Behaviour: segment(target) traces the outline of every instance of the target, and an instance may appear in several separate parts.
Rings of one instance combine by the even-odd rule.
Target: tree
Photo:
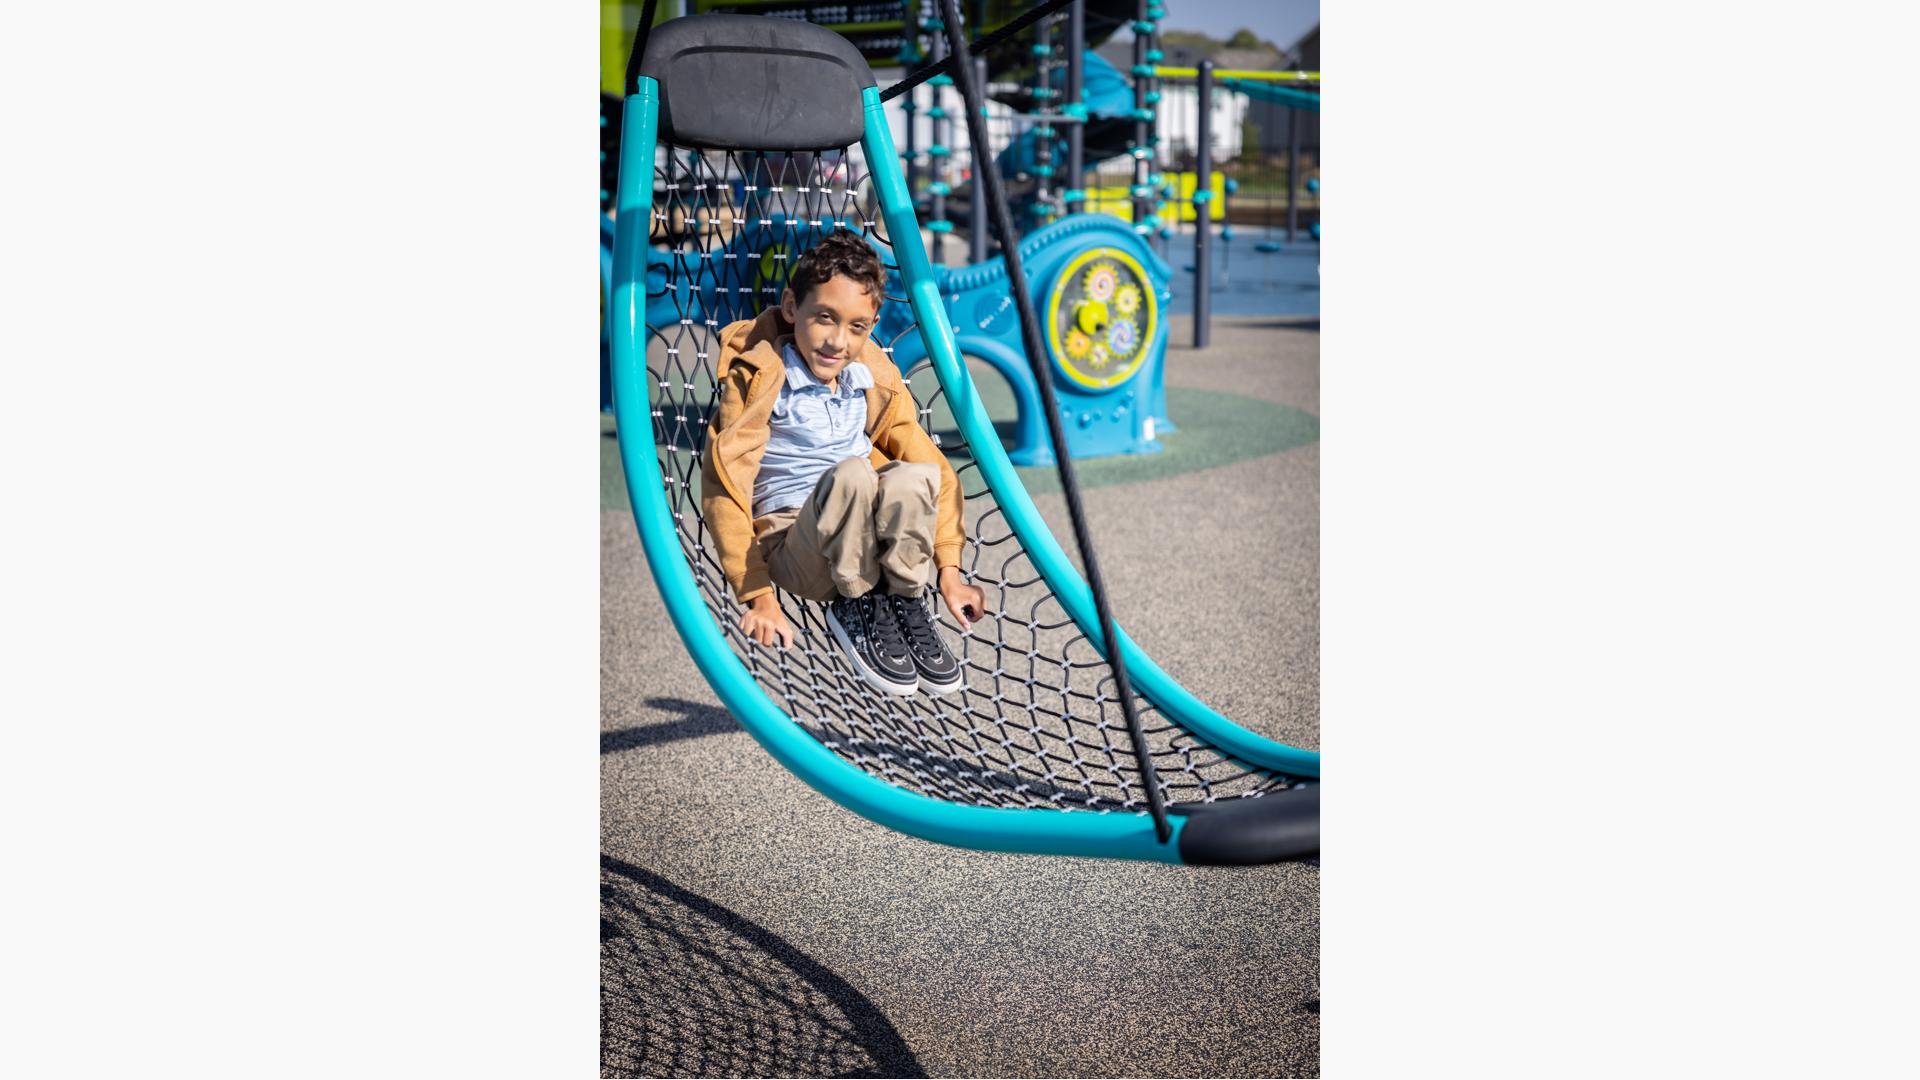
[[[1221,48],[1221,44],[1206,34],[1198,32],[1177,30],[1162,30],[1161,39],[1166,46],[1191,49],[1207,56],[1212,56]]]
[[[1249,29],[1243,28],[1236,31],[1226,42],[1227,47],[1238,49],[1259,49],[1269,47]]]

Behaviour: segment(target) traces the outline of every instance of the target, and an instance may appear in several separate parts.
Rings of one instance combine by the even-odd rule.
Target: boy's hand
[[[750,601],[740,620],[741,628],[749,638],[764,646],[772,646],[777,639],[783,649],[792,646],[795,634],[792,627],[779,606],[776,592],[767,592]]]
[[[985,593],[980,587],[965,582],[957,566],[948,566],[940,570],[938,577],[938,589],[948,609],[965,633],[970,630],[973,621],[985,616]]]

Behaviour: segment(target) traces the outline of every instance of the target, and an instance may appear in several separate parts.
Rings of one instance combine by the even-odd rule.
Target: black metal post
[[[973,176],[970,189],[970,263],[977,266],[988,258],[988,232],[986,196],[982,173],[993,170],[989,144],[985,140],[985,118],[980,116],[977,127],[982,139],[977,148],[970,150]],[[975,86],[984,86],[987,76],[987,66],[984,58],[975,58],[970,65],[975,74]],[[970,115],[968,125],[971,142],[976,127]],[[963,94],[962,108],[968,108]]]
[[[1058,170],[1058,163],[1055,159],[1053,137],[1055,130],[1051,122],[1041,120],[1030,124],[1033,135],[1035,192],[1033,197],[1038,216],[1042,222],[1048,220],[1055,186],[1058,182],[1053,176]],[[1052,20],[1042,20],[1035,30],[1036,42],[1032,51],[1035,63],[1034,113],[1057,112],[1057,106],[1048,103],[1060,101],[1060,93],[1052,84]],[[1010,130],[1009,145],[1019,139],[1018,122]]]
[[[1160,241],[1160,253],[1163,259],[1170,257],[1171,232],[1179,222],[1178,212],[1172,208],[1174,196],[1168,193],[1167,160],[1163,131],[1167,129],[1165,102],[1165,83],[1156,76],[1149,76],[1146,100],[1154,116],[1149,125],[1148,147],[1150,152],[1148,183],[1154,185],[1152,216],[1155,220],[1154,235],[1167,234]],[[1147,18],[1152,28],[1148,33],[1147,63],[1156,67],[1164,56],[1159,24],[1166,11],[1154,0],[1146,8]],[[1172,221],[1161,219],[1161,213],[1173,214]]]
[[[1287,176],[1288,180],[1286,228],[1288,244],[1292,244],[1296,238],[1298,202],[1298,170],[1300,146],[1300,110],[1289,107],[1287,111],[1288,121],[1288,139],[1289,143]]]
[[[1202,58],[1198,65],[1197,91],[1196,180],[1194,195],[1196,216],[1195,267],[1194,348],[1204,348],[1209,344],[1211,303],[1210,249],[1212,180],[1211,127],[1213,96],[1213,61]]]
[[[1144,73],[1147,67],[1146,55],[1149,45],[1149,35],[1135,28],[1133,58],[1134,62],[1133,79],[1135,117],[1133,143],[1134,163],[1132,189],[1133,224],[1137,232],[1143,229],[1151,207],[1151,194],[1148,188],[1151,169],[1151,129],[1146,117],[1149,78]],[[1145,24],[1148,19],[1149,0],[1138,0],[1136,7],[1136,23]],[[1150,244],[1152,238],[1149,234],[1146,238]]]
[[[903,105],[905,120],[903,150],[905,179],[910,199],[916,195],[919,168],[916,138],[916,118],[917,106],[915,92],[909,92],[905,97]]]
[[[1095,605],[1106,657],[1115,679],[1115,690],[1131,739],[1158,839],[1163,844],[1170,840],[1172,833],[1151,752],[1141,726],[1087,525],[1041,335],[1040,325],[1021,263],[1018,242],[998,173],[984,160],[987,150],[981,81],[974,77],[976,68],[968,62],[968,45],[959,23],[958,0],[941,0],[951,49],[957,61],[955,67],[973,147],[976,184],[987,187],[989,208],[1004,257],[1009,283],[1018,312],[1024,346],[1038,386],[1074,535]]]
[[[1076,0],[1068,7],[1067,52],[1067,81],[1065,103],[1074,106],[1084,106],[1084,83],[1083,56],[1085,48],[1084,15],[1084,0]],[[1067,127],[1067,155],[1065,188],[1070,192],[1084,194],[1084,124],[1070,123]],[[1063,211],[1070,214],[1084,211],[1084,198],[1068,200],[1063,206]]]
[[[944,95],[940,84],[936,81],[930,85],[930,140],[928,170],[931,178],[930,189],[929,219],[933,222],[947,221],[947,193],[950,189],[950,178],[958,175],[947,167],[951,153],[951,127],[944,104]],[[930,259],[934,266],[944,266],[943,232],[935,230],[930,233]],[[930,58],[936,62],[947,57],[946,35],[937,31],[932,34]],[[945,157],[938,151],[945,151]]]

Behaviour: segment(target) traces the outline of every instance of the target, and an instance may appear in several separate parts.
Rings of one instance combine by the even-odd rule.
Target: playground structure
[[[1192,148],[1194,163],[1193,183],[1186,186],[1195,214],[1194,280],[1193,347],[1205,348],[1210,340],[1212,294],[1212,205],[1217,196],[1239,191],[1236,180],[1216,175],[1213,161],[1213,127],[1218,116],[1219,90],[1239,94],[1252,101],[1286,107],[1289,120],[1289,160],[1287,170],[1287,216],[1288,244],[1293,243],[1296,230],[1299,163],[1299,114],[1304,111],[1318,112],[1320,96],[1286,84],[1318,83],[1318,72],[1216,71],[1211,60],[1202,59],[1194,69],[1155,67],[1156,76],[1169,79],[1192,78],[1195,88],[1195,131],[1171,133]],[[1232,234],[1232,216],[1222,198],[1222,273],[1224,277]],[[1256,244],[1256,252],[1273,255],[1283,249],[1269,239]],[[1312,228],[1315,241],[1320,237],[1317,219]],[[1318,179],[1309,182],[1317,199]],[[1270,198],[1262,201],[1270,208]]]
[[[1166,408],[1165,377],[1166,320],[1161,314],[1169,298],[1170,267],[1124,223],[1108,215],[1076,213],[1031,232],[1020,242],[1046,323],[1046,342],[1061,406],[1071,417],[1069,448],[1074,457],[1159,451],[1158,435],[1173,430]],[[1007,451],[1014,465],[1052,465],[1055,459],[1039,413],[1040,394],[1023,349],[1004,256],[996,256],[976,266],[934,270],[937,292],[944,300],[962,355],[985,362],[1012,387],[1017,412]],[[903,370],[927,356],[919,336],[912,334],[914,314],[897,303],[884,311],[880,327]]]
[[[1112,216],[1070,209],[1086,200],[1077,180],[1084,174],[1089,138],[1097,159],[1132,150],[1121,134],[1135,119],[1125,80],[1086,48],[1087,2],[1038,20],[1019,48],[975,60],[974,79],[991,90],[987,127],[994,134],[984,155],[968,139],[964,151],[974,162],[990,158],[1011,191],[1016,221],[1035,264],[1035,301],[1048,312],[1047,345],[1055,387],[1072,419],[1067,449],[1075,458],[1160,451],[1159,436],[1176,429],[1164,402],[1165,321],[1159,315],[1171,296],[1171,267]],[[1013,391],[1017,412],[1007,451],[1015,465],[1051,465],[1054,453],[1041,434],[1038,388],[1020,348],[1003,254],[989,255],[983,188],[977,172],[962,186],[955,183],[956,129],[947,95],[955,80],[941,73],[925,80],[925,105],[914,86],[901,95],[906,182],[928,229],[928,245],[950,322],[960,330],[962,355],[984,362],[1002,377]],[[945,246],[962,204],[969,238],[966,266],[945,266]],[[946,58],[945,20],[936,12],[924,15],[918,28],[930,37],[927,58],[937,63]],[[1124,24],[1124,3],[1094,4],[1098,39]],[[902,337],[902,312],[882,327],[891,340]],[[927,175],[924,197],[913,186],[921,170]],[[1090,87],[1084,61],[1095,60]]]
[[[1061,401],[1072,417],[1070,451],[1075,457],[1158,451],[1157,433],[1174,430],[1166,417],[1164,365],[1169,268],[1138,236],[1112,216],[1081,214],[1059,220],[1022,239],[1022,249],[1035,268],[1036,297],[1047,310],[1049,351]],[[647,250],[646,322],[658,327],[683,318],[721,327],[779,303],[786,265],[798,252],[786,231],[797,220],[855,229],[874,221],[822,200],[805,178],[813,163],[808,156],[763,155],[752,168],[735,157],[718,160],[696,152],[677,158],[668,210],[654,225]],[[1003,255],[974,266],[932,268],[935,286],[957,331],[962,353],[996,371],[1013,392],[1016,411],[1008,454],[1016,466],[1049,466],[1056,459],[1039,412],[1040,395],[1020,339]],[[895,264],[877,332],[903,368],[925,357]],[[613,255],[611,222],[602,218],[602,287],[611,285]],[[766,187],[783,200],[776,215],[748,213],[747,204]],[[737,264],[748,269],[737,281],[713,268]],[[875,246],[887,260],[882,222],[876,224]],[[608,323],[603,323],[603,360],[609,355]]]
[[[1034,22],[1013,47],[976,60],[976,78],[989,90],[989,151],[1007,186],[1020,232],[1042,246],[1100,242],[1109,249],[1097,279],[1116,273],[1131,311],[1119,312],[1050,274],[1033,278],[1042,309],[1062,311],[1060,328],[1046,337],[1056,385],[1076,411],[1068,450],[1075,458],[1159,452],[1160,437],[1178,429],[1164,402],[1165,314],[1177,303],[1193,314],[1195,346],[1207,343],[1212,310],[1214,220],[1219,220],[1219,283],[1226,283],[1236,217],[1236,179],[1206,167],[1165,171],[1167,145],[1211,147],[1178,127],[1190,110],[1166,105],[1199,70],[1163,67],[1158,35],[1165,8],[1145,0],[1082,0]],[[1004,377],[1016,403],[1009,452],[1018,465],[1047,465],[1053,453],[1039,436],[1037,395],[1004,319],[990,315],[1005,272],[990,249],[979,185],[966,165],[973,147],[954,118],[951,75],[937,74],[897,96],[889,124],[903,148],[904,170],[952,323],[963,330],[965,354]],[[694,12],[744,12],[825,23],[855,46],[872,67],[945,59],[944,20],[927,0],[849,5],[693,1]],[[1318,95],[1276,82],[1317,85],[1317,73],[1228,72],[1219,81],[1227,92],[1295,109],[1317,108]],[[618,96],[602,93],[602,202],[607,210],[621,105]],[[1004,28],[1023,8],[1006,0],[975,0],[962,6],[963,18],[990,33]],[[1123,74],[1090,48],[1124,27],[1133,33],[1133,66]],[[1284,250],[1272,237],[1271,195],[1261,191],[1267,226],[1254,251],[1266,256]],[[1294,242],[1297,150],[1288,167],[1288,245]],[[1192,262],[1171,251],[1176,228],[1193,228]],[[1112,241],[1117,217],[1150,247]],[[1116,165],[1129,170],[1126,184],[1091,183]],[[1052,230],[1054,224],[1091,213],[1101,220],[1075,229]],[[612,407],[603,333],[602,409]],[[1192,272],[1191,288],[1175,288],[1176,261]],[[1266,259],[1262,279],[1240,287],[1275,284]],[[685,236],[677,222],[653,237]],[[1202,101],[1197,116],[1212,116],[1213,107]]]
[[[1192,862],[1258,862],[1299,855],[1317,847],[1317,755],[1275,743],[1225,720],[1142,656],[1109,619],[1083,536],[1083,580],[1040,520],[982,408],[922,236],[874,78],[845,40],[816,27],[782,27],[777,38],[762,19],[713,16],[661,24],[636,51],[635,78],[624,116],[610,308],[615,407],[631,502],[657,585],[697,666],[743,726],[786,767],[844,805],[899,830],[963,847]],[[737,630],[737,610],[716,568],[698,508],[699,456],[715,390],[716,329],[779,291],[790,256],[834,228],[859,229],[883,252],[914,321],[894,344],[929,426],[953,459],[967,497],[970,539],[964,573],[988,589],[992,623],[960,638],[970,683],[954,700],[880,700],[838,665],[815,610],[783,597],[801,640],[784,652],[753,647]],[[1065,240],[1030,235],[1002,255],[1020,309],[1046,289],[1075,315],[1053,326],[1060,338],[1125,305],[1119,271],[1127,229],[1071,244],[1071,215],[1051,225]],[[671,104],[703,99],[720,77],[807,88],[819,107],[776,131]],[[1041,330],[1022,312],[1024,355],[1037,357]],[[1109,388],[1143,386],[1144,356]],[[1079,371],[1056,360],[1044,397]],[[1019,291],[1028,246],[1040,290]],[[1047,409],[1055,446],[1064,439]]]

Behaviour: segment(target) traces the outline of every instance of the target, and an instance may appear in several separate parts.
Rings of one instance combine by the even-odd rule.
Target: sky
[[[1242,27],[1250,29],[1258,36],[1286,49],[1319,21],[1320,0],[1162,0],[1168,13],[1162,24],[1163,29],[1198,31],[1223,39]]]

